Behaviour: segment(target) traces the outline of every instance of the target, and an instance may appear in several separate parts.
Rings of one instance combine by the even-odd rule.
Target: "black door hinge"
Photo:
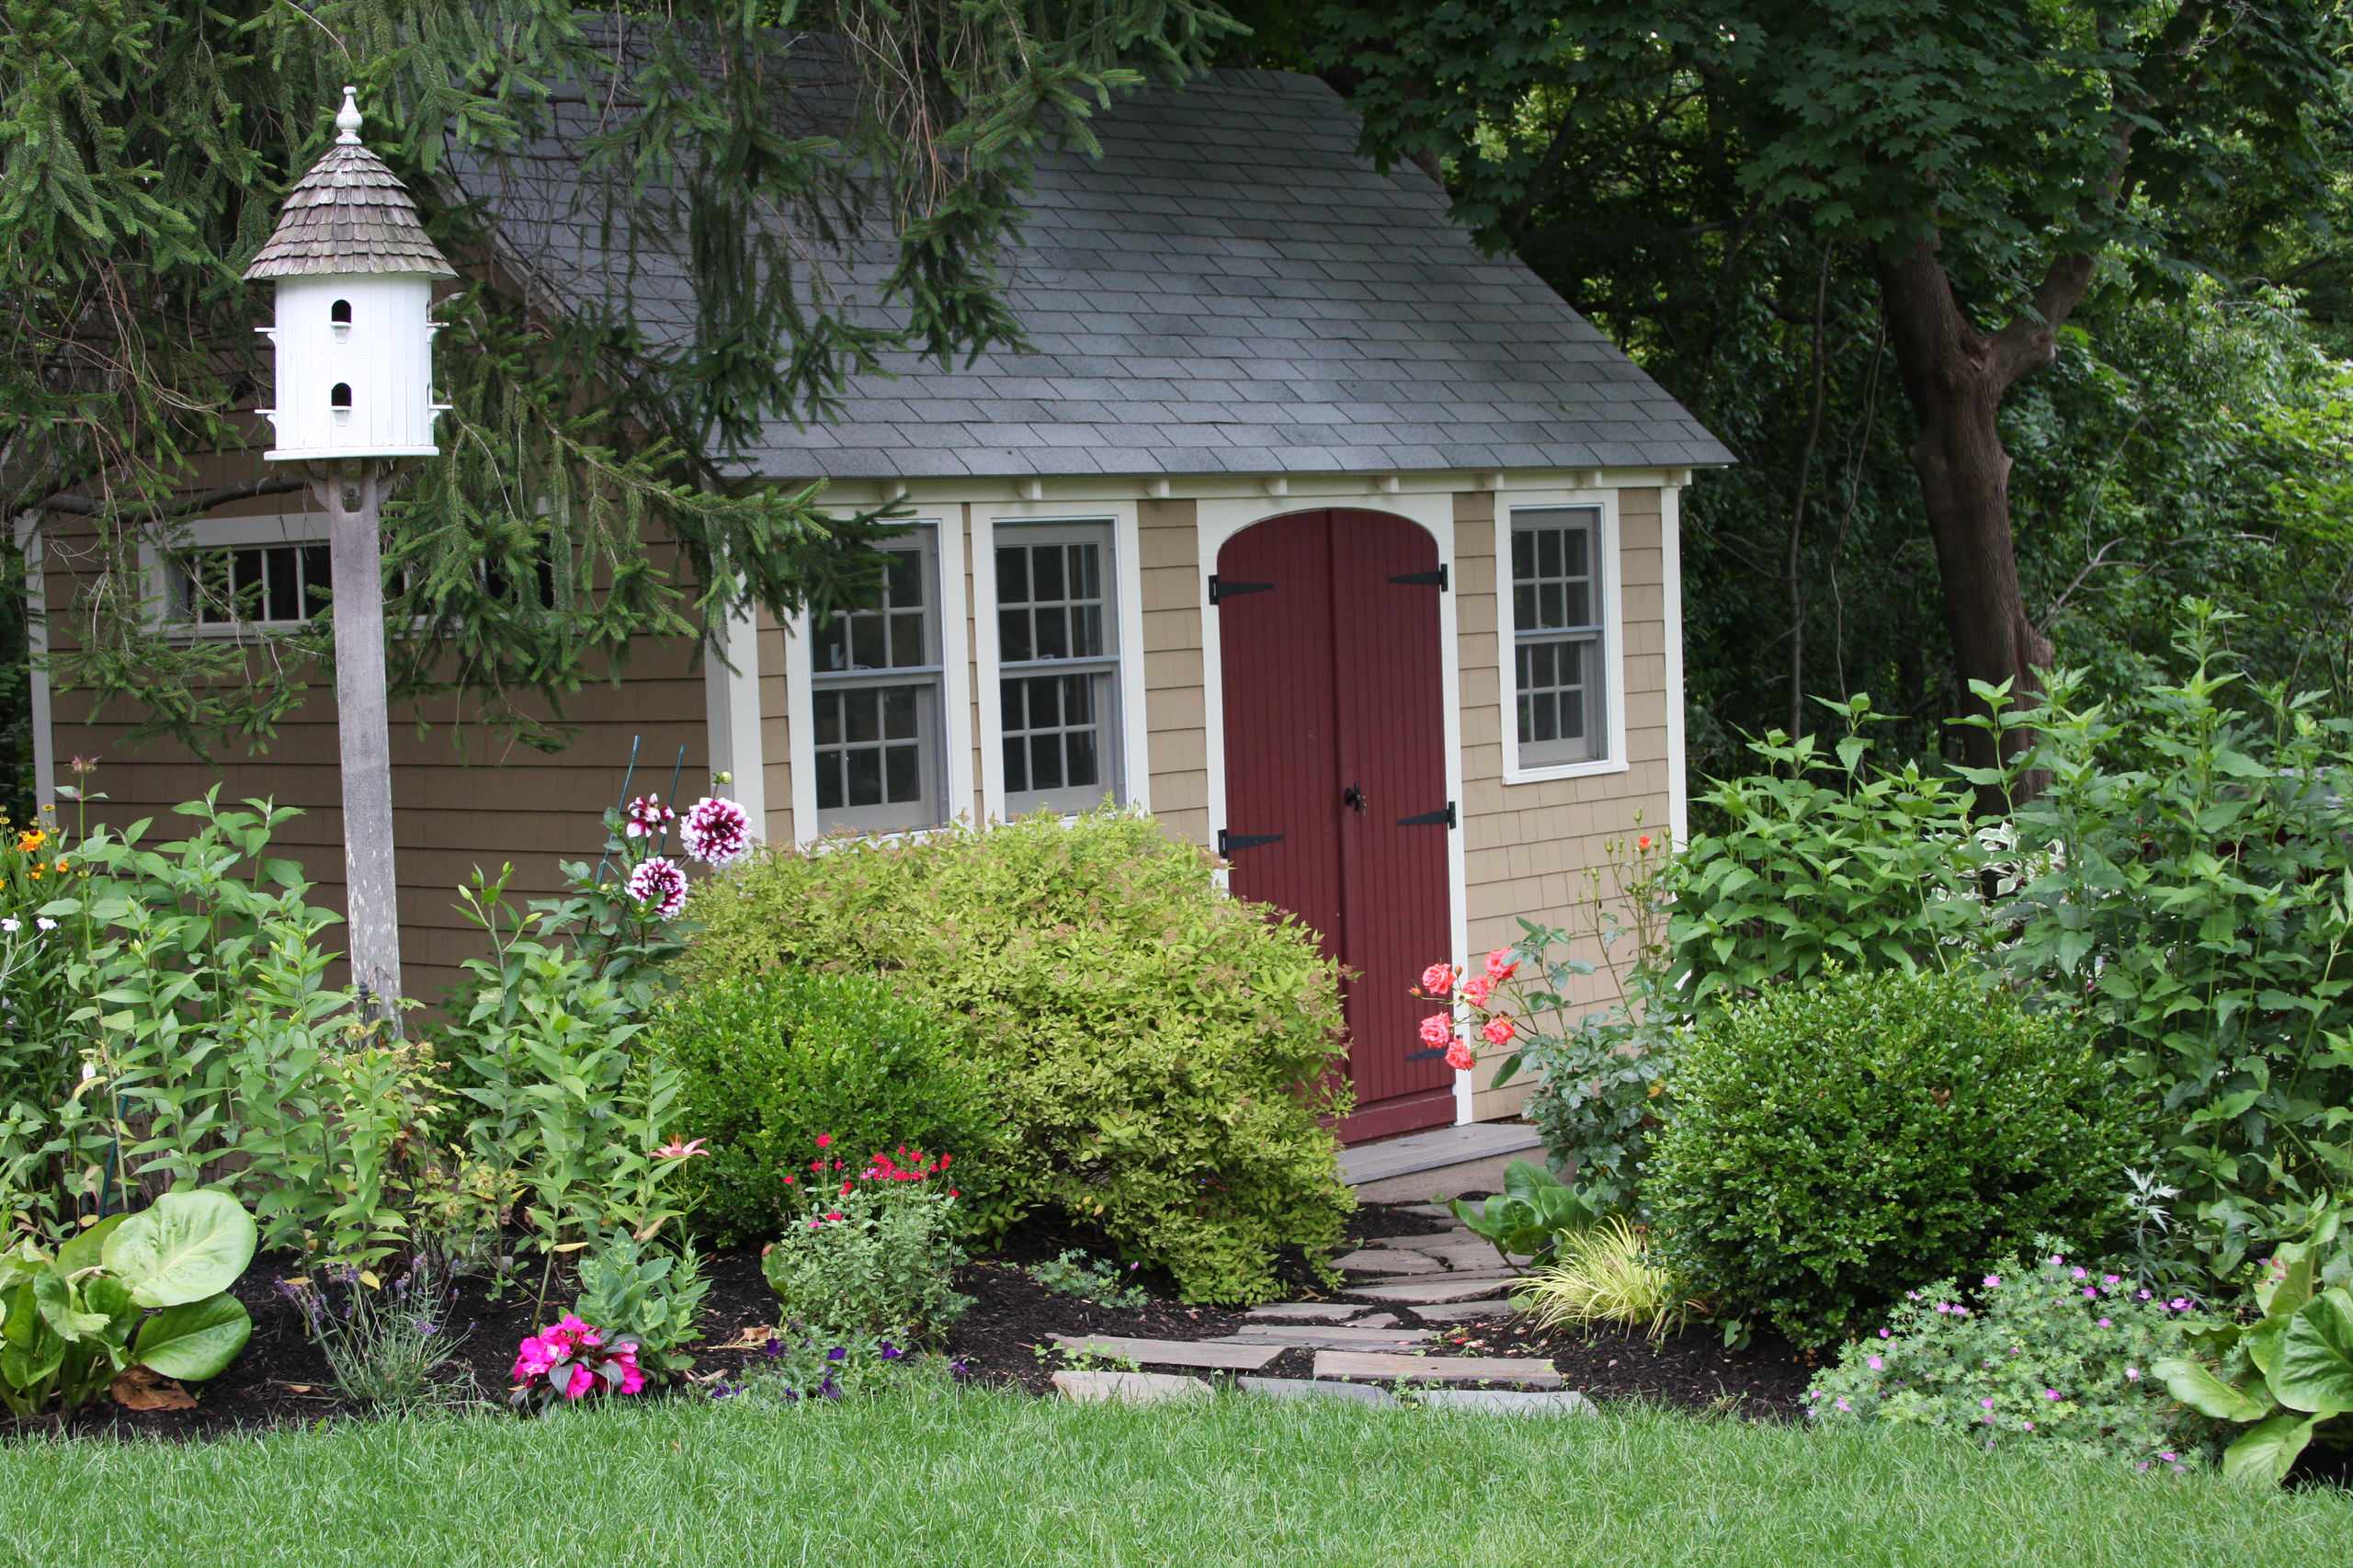
[[[1283,835],[1279,834],[1253,835],[1233,833],[1222,829],[1218,833],[1217,852],[1221,858],[1229,858],[1237,851],[1261,846],[1281,841]]]
[[[1390,576],[1389,581],[1393,584],[1408,585],[1425,585],[1437,586],[1442,593],[1449,589],[1449,572],[1446,566],[1442,565],[1431,571],[1413,573]]]
[[[1236,581],[1211,574],[1209,579],[1209,602],[1213,606],[1220,604],[1224,598],[1250,594],[1271,592],[1276,585],[1269,582]]]
[[[1457,825],[1457,814],[1454,801],[1449,801],[1444,809],[1399,818],[1396,826],[1443,825],[1450,829]]]

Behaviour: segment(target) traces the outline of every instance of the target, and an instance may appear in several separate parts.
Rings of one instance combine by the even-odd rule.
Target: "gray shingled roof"
[[[884,356],[888,374],[857,378],[838,423],[805,428],[772,423],[745,466],[780,478],[1364,472],[1724,464],[1724,447],[1522,263],[1482,254],[1450,216],[1443,190],[1410,166],[1381,175],[1356,151],[1358,125],[1344,103],[1317,79],[1273,72],[1229,71],[1126,98],[1094,121],[1104,148],[1099,163],[1071,150],[1046,156],[1026,199],[1025,244],[1006,259],[1010,299],[1033,345],[947,369],[913,352]],[[557,176],[492,195],[506,238],[540,276],[568,293],[593,292],[620,270],[557,192],[568,146],[589,129],[590,106],[566,105],[540,156]],[[681,340],[694,316],[683,260],[640,252],[626,306],[655,342]],[[832,267],[859,322],[896,324],[877,300],[892,262],[887,245],[862,241]]]
[[[405,188],[381,159],[357,140],[360,117],[348,86],[337,122],[343,134],[290,191],[272,235],[243,275],[249,281],[306,275],[381,273],[453,278],[457,275],[423,228]]]

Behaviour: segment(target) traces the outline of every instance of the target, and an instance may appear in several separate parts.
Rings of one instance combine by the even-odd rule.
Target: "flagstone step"
[[[1307,1301],[1270,1303],[1250,1309],[1244,1314],[1246,1320],[1372,1324],[1372,1319],[1362,1316],[1372,1310],[1362,1303]],[[1396,1321],[1392,1313],[1373,1314],[1392,1323]]]
[[[1412,1308],[1417,1317],[1427,1323],[1445,1324],[1478,1321],[1488,1318],[1504,1316],[1519,1311],[1507,1297],[1490,1297],[1464,1302],[1420,1305]]]
[[[1061,1369],[1052,1374],[1051,1382],[1065,1399],[1082,1403],[1150,1403],[1210,1395],[1214,1392],[1206,1381],[1191,1377],[1118,1371]]]
[[[1393,1249],[1364,1249],[1349,1253],[1334,1259],[1334,1267],[1345,1275],[1400,1275],[1436,1272],[1445,1267],[1438,1258],[1426,1253]]]
[[[1430,1337],[1432,1331],[1424,1328],[1369,1327],[1355,1325],[1265,1324],[1246,1326],[1222,1340],[1227,1343],[1276,1344],[1321,1349],[1393,1348],[1420,1345]]]
[[[1449,1205],[1441,1203],[1412,1203],[1399,1206],[1401,1211],[1422,1217],[1435,1219],[1455,1219],[1453,1211]]]
[[[1495,1273],[1408,1279],[1390,1283],[1352,1285],[1347,1293],[1363,1301],[1415,1307],[1427,1304],[1461,1302],[1495,1295],[1518,1277],[1512,1274]]]
[[[1286,1400],[1337,1400],[1380,1406],[1394,1406],[1398,1402],[1387,1390],[1374,1385],[1336,1381],[1243,1376],[1235,1381],[1238,1388],[1244,1392]]]
[[[1466,1228],[1459,1226],[1447,1231],[1434,1233],[1369,1238],[1359,1244],[1368,1249],[1421,1251],[1425,1252],[1452,1248],[1471,1243],[1485,1244]]]
[[[1328,1350],[1316,1353],[1313,1370],[1316,1379],[1370,1379],[1386,1381],[1495,1382],[1523,1384],[1544,1389],[1563,1388],[1565,1380],[1549,1361],[1531,1358],[1472,1358],[1427,1357],[1384,1352]]]
[[[1291,1346],[1279,1344],[1254,1344],[1227,1341],[1180,1341],[1102,1335],[1074,1336],[1056,1334],[1049,1336],[1054,1343],[1074,1353],[1123,1357],[1142,1364],[1175,1366],[1229,1370],[1259,1371]]]
[[[1529,1416],[1587,1415],[1598,1414],[1595,1406],[1580,1392],[1566,1390],[1539,1392],[1485,1389],[1442,1389],[1425,1391],[1416,1396],[1419,1403],[1431,1408]]]

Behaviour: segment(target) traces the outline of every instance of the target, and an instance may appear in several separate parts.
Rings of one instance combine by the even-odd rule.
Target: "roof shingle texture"
[[[947,369],[915,352],[884,355],[885,373],[854,378],[836,422],[803,427],[772,421],[742,466],[776,478],[1342,472],[1724,464],[1732,455],[1660,388],[1518,259],[1484,256],[1449,215],[1445,192],[1412,167],[1382,174],[1356,151],[1358,124],[1340,98],[1313,77],[1228,70],[1124,99],[1095,119],[1101,160],[1066,150],[1045,155],[1025,197],[1024,243],[1003,260],[1009,301],[1030,338],[1026,351],[995,350]],[[489,194],[508,245],[566,295],[616,297],[656,343],[680,343],[693,330],[693,294],[683,257],[642,245],[632,265],[607,253],[597,225],[563,196],[569,148],[594,127],[590,104],[562,107],[554,139],[535,148],[538,178]],[[859,324],[900,325],[880,297],[893,247],[878,234],[818,263]]]
[[[336,142],[290,190],[272,235],[243,275],[247,281],[320,274],[398,274],[451,278],[457,275],[425,231],[402,183],[375,153],[357,142]]]

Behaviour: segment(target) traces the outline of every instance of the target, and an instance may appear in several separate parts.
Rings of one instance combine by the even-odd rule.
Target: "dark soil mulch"
[[[1464,1354],[1541,1356],[1552,1359],[1570,1386],[1598,1401],[1643,1402],[1704,1413],[1735,1413],[1747,1417],[1790,1419],[1801,1415],[1802,1392],[1823,1363],[1819,1355],[1801,1351],[1777,1335],[1757,1335],[1743,1348],[1725,1348],[1720,1328],[1703,1324],[1654,1342],[1640,1331],[1607,1329],[1591,1333],[1541,1331],[1508,1318],[1450,1326],[1443,1335],[1451,1348]]]

